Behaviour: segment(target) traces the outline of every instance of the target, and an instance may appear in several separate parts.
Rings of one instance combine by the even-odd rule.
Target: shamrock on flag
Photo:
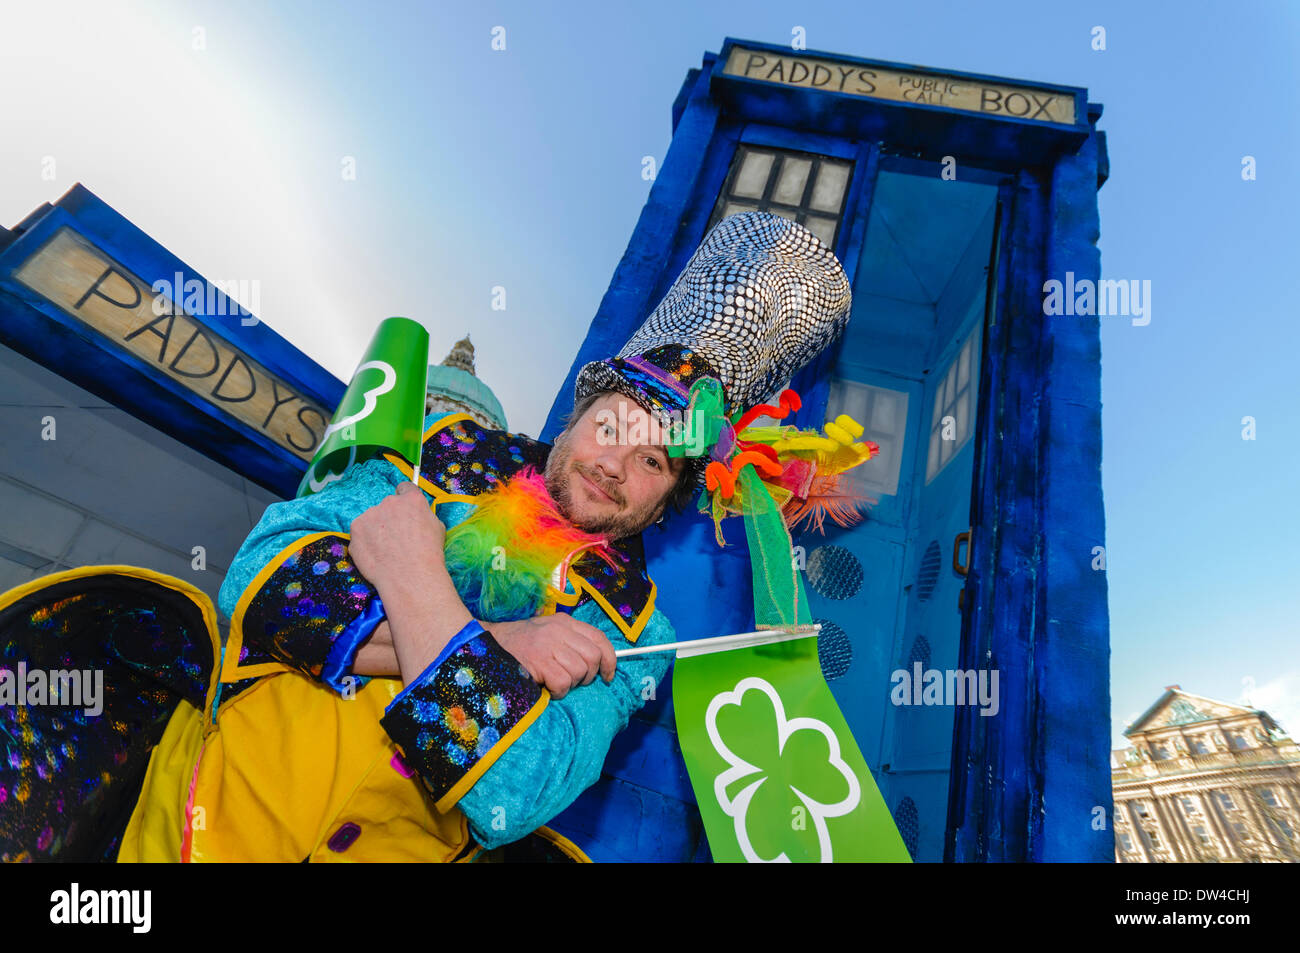
[[[816,847],[807,846],[804,854],[814,861],[834,859],[826,818],[846,815],[861,802],[861,785],[841,754],[838,738],[828,724],[811,717],[787,718],[779,694],[769,682],[753,676],[740,681],[732,692],[721,692],[713,698],[706,713],[706,727],[715,751],[731,766],[715,778],[714,793],[720,807],[735,821],[735,836],[747,862],[789,861],[785,852],[774,854],[781,847],[779,838],[774,841],[763,828],[763,818],[790,817],[792,828],[816,834]],[[755,833],[749,833],[750,809],[754,813]],[[728,725],[724,733],[718,722]],[[739,788],[733,796],[727,791]]]
[[[910,861],[910,856],[871,774],[819,669],[815,634],[764,633],[765,641],[678,647],[673,679],[673,697],[680,743],[715,860],[757,862]]]

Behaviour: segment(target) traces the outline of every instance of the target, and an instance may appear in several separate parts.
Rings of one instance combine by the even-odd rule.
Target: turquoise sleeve
[[[317,494],[270,505],[242,545],[219,591],[218,605],[231,620],[231,632],[240,631],[240,664],[252,665],[273,660],[286,664],[344,695],[365,681],[351,675],[357,652],[385,616],[378,592],[349,559],[349,533],[353,519],[391,495],[406,479],[393,464],[375,458],[356,467]]]
[[[220,589],[217,605],[227,618],[233,617],[239,599],[257,574],[291,543],[305,535],[322,532],[348,533],[352,520],[393,493],[400,483],[410,481],[394,465],[379,457],[352,468],[342,477],[314,495],[280,502],[270,505],[237,552]]]
[[[474,838],[488,850],[519,839],[553,819],[598,779],[614,736],[627,726],[630,717],[656,693],[671,664],[673,652],[662,652],[619,658],[613,682],[607,683],[599,676],[589,684],[572,689],[561,700],[551,699],[536,720],[506,749],[457,804],[468,818]],[[633,647],[594,602],[589,601],[574,611],[573,616],[602,630],[617,649]],[[637,647],[674,642],[674,629],[662,613],[654,610],[636,643]]]

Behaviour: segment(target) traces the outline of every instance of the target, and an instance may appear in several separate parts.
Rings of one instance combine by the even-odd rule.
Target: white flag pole
[[[627,649],[615,650],[616,658],[659,652],[678,651],[680,657],[770,644],[815,636],[821,629],[820,623],[765,630]]]

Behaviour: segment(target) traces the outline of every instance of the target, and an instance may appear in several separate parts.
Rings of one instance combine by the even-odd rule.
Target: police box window
[[[853,167],[852,162],[809,153],[739,145],[729,172],[705,232],[727,215],[750,210],[767,211],[795,221],[809,229],[829,248],[834,248]]]
[[[978,386],[979,359],[977,333],[972,332],[946,371],[934,394],[927,459],[926,478],[927,485],[944,468],[973,434]],[[1156,759],[1168,758],[1167,753],[1158,753]]]

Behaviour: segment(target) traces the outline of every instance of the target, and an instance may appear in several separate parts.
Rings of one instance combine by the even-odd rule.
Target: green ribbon
[[[739,470],[736,492],[740,494],[740,503],[750,554],[756,623],[760,628],[781,627],[809,623],[810,613],[801,575],[794,563],[792,541],[779,507],[753,465],[747,464]],[[716,378],[706,377],[695,382],[691,387],[684,421],[671,429],[666,452],[673,457],[701,457],[712,449],[724,431],[734,423],[725,412],[723,387]],[[710,498],[707,492],[701,496],[701,512],[711,512],[716,526],[724,514],[724,505],[717,492]]]
[[[691,387],[684,422],[672,426],[666,451],[670,457],[701,457],[710,451],[729,422],[724,409],[723,389],[720,381],[710,376],[696,381]]]
[[[741,505],[750,555],[756,623],[759,628],[778,627],[807,624],[812,621],[801,574],[795,565],[792,541],[779,507],[752,464],[746,464],[740,471],[738,484],[742,494]]]

